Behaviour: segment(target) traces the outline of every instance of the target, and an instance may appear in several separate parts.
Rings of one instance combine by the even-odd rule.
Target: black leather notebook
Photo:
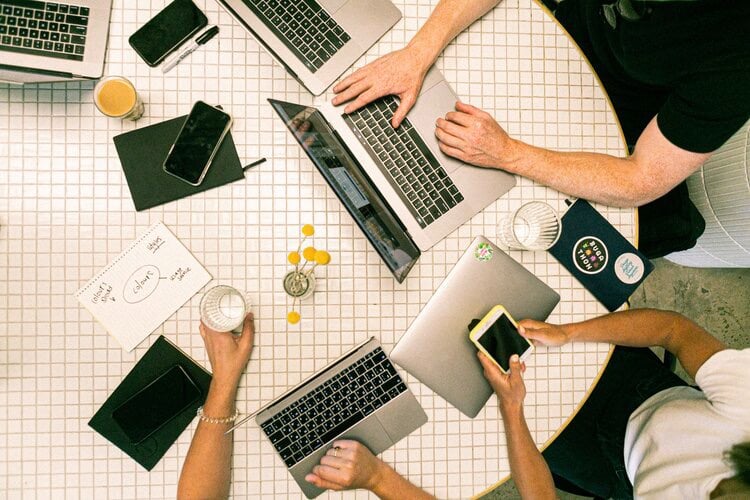
[[[244,178],[244,173],[230,131],[221,144],[203,181],[199,186],[193,186],[165,172],[162,167],[164,161],[178,135],[187,116],[183,116],[115,136],[113,140],[137,211],[143,210],[230,183]]]
[[[610,311],[618,309],[632,294],[653,269],[653,264],[623,236],[597,211],[586,200],[577,200],[562,217],[562,230],[559,240],[549,251],[564,267]]]
[[[198,407],[204,404],[212,376],[164,336],[160,336],[90,420],[88,425],[131,457],[147,470],[151,470],[168,450],[194,418]],[[199,395],[195,400],[147,437],[137,444],[133,444],[132,439],[114,417],[113,413],[142,390],[166,373],[176,365],[180,367],[198,389]],[[143,412],[149,412],[149,408],[144,408]]]

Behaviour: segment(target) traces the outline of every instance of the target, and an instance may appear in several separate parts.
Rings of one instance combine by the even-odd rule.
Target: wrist
[[[426,74],[429,69],[435,62],[442,49],[427,41],[422,41],[418,34],[409,42],[405,48],[411,55],[410,59],[411,59],[413,65],[416,65],[416,69],[423,75]]]
[[[523,405],[520,403],[512,402],[512,403],[501,401],[499,406],[502,417],[504,421],[509,421],[521,419],[522,421],[524,418]]]
[[[562,331],[564,338],[564,344],[571,343],[574,341],[575,335],[575,324],[566,324],[564,325],[559,325],[561,331]]]
[[[388,477],[393,471],[387,464],[376,457],[377,462],[377,466],[374,473],[371,476],[365,488],[375,494],[380,498],[384,497],[388,490]]]
[[[227,384],[213,380],[210,385],[207,397],[203,406],[207,414],[212,416],[221,417],[227,416],[235,410],[235,405],[237,386],[236,384]]]
[[[529,147],[527,144],[519,140],[514,139],[505,133],[503,133],[498,139],[500,143],[500,150],[502,153],[498,163],[497,168],[504,170],[510,173],[517,174],[521,173],[520,170],[520,163],[525,154],[525,150]]]

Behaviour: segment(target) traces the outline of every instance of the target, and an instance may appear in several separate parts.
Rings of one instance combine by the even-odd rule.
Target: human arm
[[[647,309],[631,309],[626,311],[616,312],[582,322],[562,325],[554,325],[527,319],[519,322],[519,331],[537,345],[558,346],[570,342],[604,342],[633,347],[659,346],[674,354],[690,377],[694,378],[699,368],[714,354],[727,348],[724,344],[695,323],[676,312]]]
[[[333,90],[338,94],[332,101],[335,106],[352,100],[343,110],[349,113],[384,95],[397,95],[401,101],[399,108],[394,114],[392,125],[397,127],[414,104],[421,88],[426,73],[450,41],[473,22],[499,3],[499,0],[441,0],[423,26],[405,48],[389,53],[358,70],[335,86]]]
[[[178,484],[177,498],[184,499],[228,498],[231,475],[231,459],[233,444],[232,434],[226,435],[226,431],[232,424],[220,424],[210,423],[200,420],[185,460]],[[241,336],[237,338],[231,333],[211,331],[201,323],[200,332],[205,344],[213,374],[208,394],[203,407],[205,416],[219,418],[234,415],[236,393],[240,378],[252,352],[254,333],[253,316],[251,312],[245,319]]]
[[[504,426],[512,476],[522,499],[553,499],[557,497],[550,470],[532,437],[524,416],[523,403],[526,391],[522,376],[523,367],[517,354],[510,357],[509,374],[504,374],[494,362],[478,351],[479,360],[484,369],[484,375],[497,394],[501,414]]]
[[[712,153],[696,153],[685,150],[672,143],[661,133],[655,116],[638,139],[633,154],[624,158],[605,154],[584,152],[558,152],[530,145],[510,137],[491,115],[473,106],[458,102],[455,111],[437,120],[436,134],[441,150],[446,154],[473,165],[500,169],[523,176],[567,194],[611,206],[634,207],[643,205],[665,194],[687,177],[710,157]]]
[[[314,467],[312,473],[308,474],[305,479],[319,488],[338,490],[364,488],[374,493],[383,500],[395,500],[406,498],[417,500],[426,500],[436,498],[411,483],[389,466],[371,453],[368,448],[356,441],[350,440],[338,440],[333,443],[333,447],[321,458],[320,464]]]

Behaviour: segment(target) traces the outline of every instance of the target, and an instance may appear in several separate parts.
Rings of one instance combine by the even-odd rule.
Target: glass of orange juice
[[[141,99],[132,83],[124,77],[116,76],[108,76],[100,80],[94,89],[94,101],[97,108],[102,113],[107,116],[136,121],[144,114],[144,105]]]

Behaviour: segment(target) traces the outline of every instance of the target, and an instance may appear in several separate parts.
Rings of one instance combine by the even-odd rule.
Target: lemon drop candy
[[[309,237],[314,235],[314,226],[309,224],[304,224],[306,225],[303,225],[301,230],[302,234],[306,237]]]
[[[287,315],[287,320],[289,324],[297,324],[300,320],[300,315],[298,312],[294,311],[290,311]]]
[[[312,246],[305,248],[303,251],[303,257],[308,261],[314,261],[317,250],[313,247]]]
[[[296,251],[291,251],[288,255],[287,259],[289,263],[296,266],[300,262],[301,258],[300,254]]]
[[[314,259],[316,264],[319,265],[326,265],[330,262],[331,258],[330,254],[324,250],[320,250],[315,252]]]

